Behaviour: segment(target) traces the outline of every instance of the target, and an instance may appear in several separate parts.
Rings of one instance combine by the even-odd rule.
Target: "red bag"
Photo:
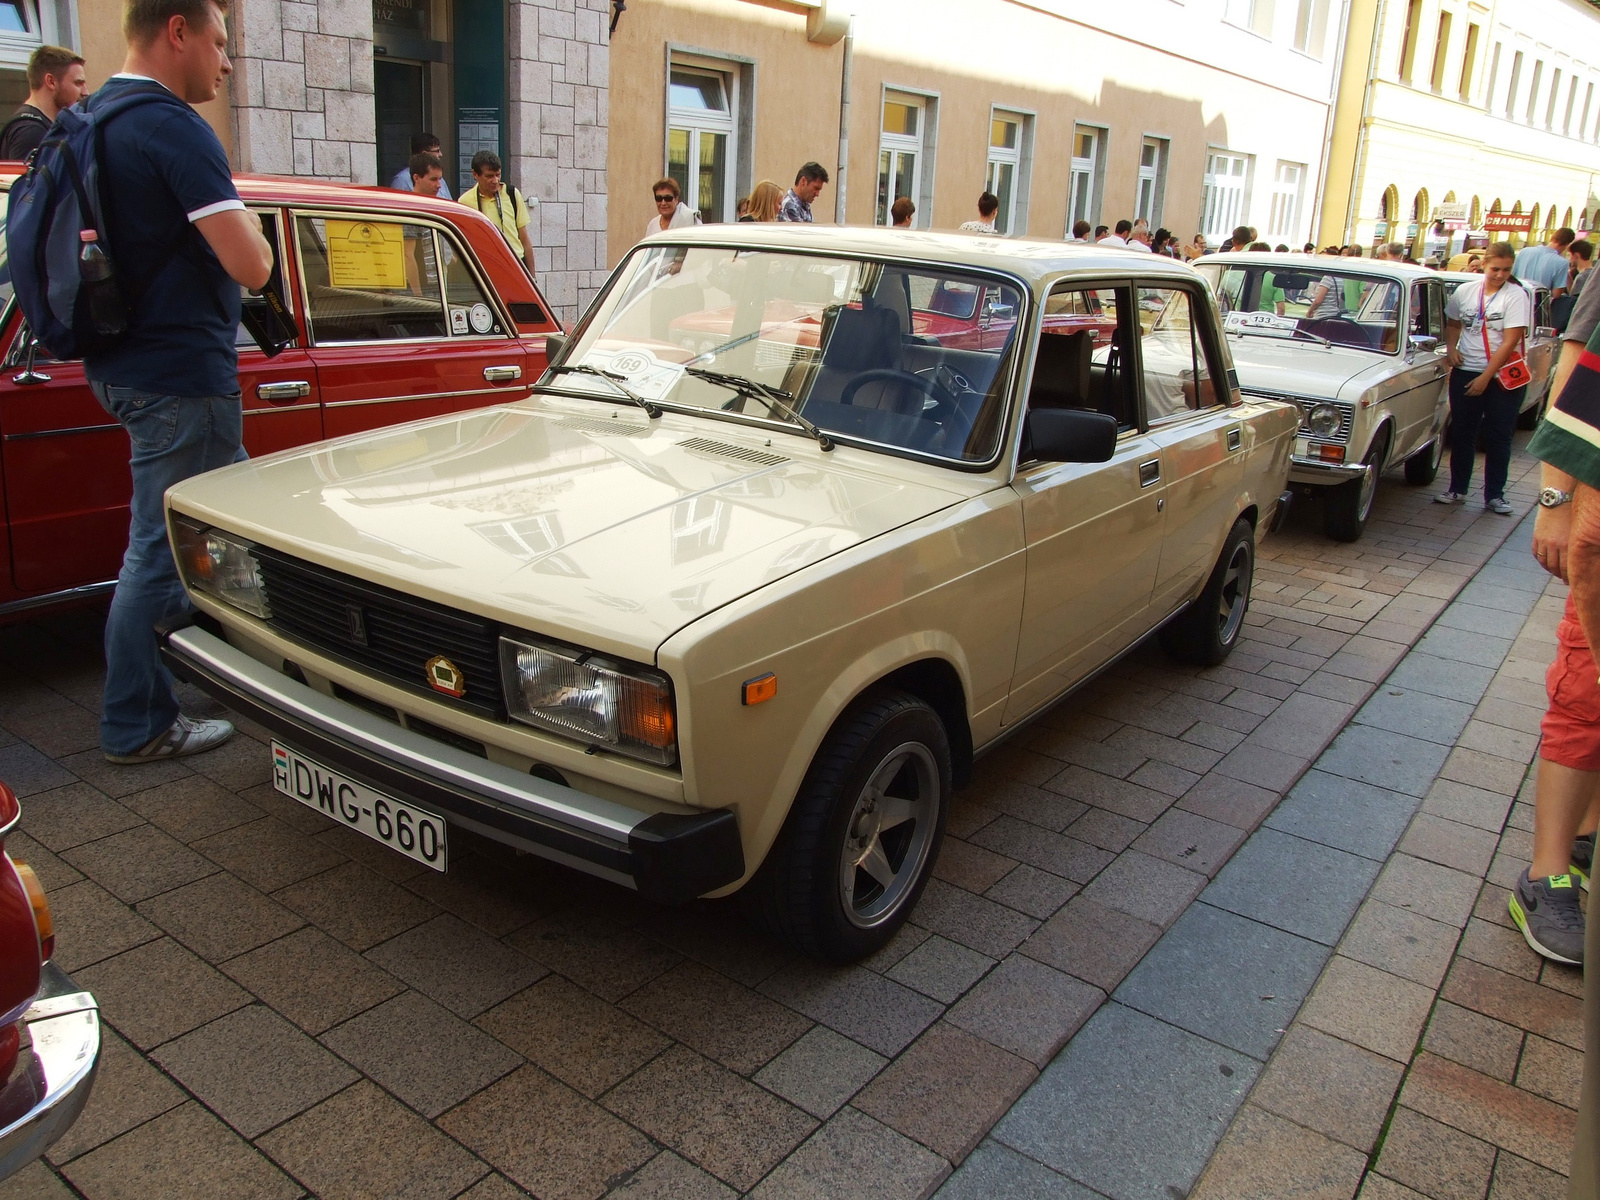
[[[1502,388],[1509,391],[1518,389],[1530,383],[1532,379],[1531,372],[1520,350],[1496,372],[1496,379]],[[1486,361],[1492,361],[1493,357],[1488,340],[1484,301],[1484,291],[1480,284],[1479,304],[1480,332],[1484,342]]]

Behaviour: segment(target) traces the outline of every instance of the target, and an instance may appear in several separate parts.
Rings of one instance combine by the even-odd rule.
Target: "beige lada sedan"
[[[1219,663],[1240,637],[1257,543],[1281,512],[1297,410],[1240,397],[1210,292],[1192,269],[1148,255],[979,237],[731,224],[656,236],[633,250],[524,400],[267,456],[189,480],[168,492],[170,537],[197,613],[164,633],[168,665],[270,731],[276,788],[433,869],[446,870],[455,833],[468,829],[669,902],[744,891],[757,918],[806,953],[843,962],[881,947],[909,915],[935,863],[951,796],[976,758],[1155,630],[1179,658]]]

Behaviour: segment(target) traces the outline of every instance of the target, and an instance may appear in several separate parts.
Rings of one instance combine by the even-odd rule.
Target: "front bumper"
[[[744,857],[736,819],[731,811],[647,814],[479,757],[421,735],[287,677],[228,644],[225,640],[193,624],[162,633],[161,657],[174,673],[261,725],[293,749],[459,827],[638,890],[644,897],[669,904],[692,899],[737,881],[744,873]]]
[[[96,1077],[100,1058],[101,1040],[97,1006],[91,993],[76,990],[68,975],[47,963],[41,993],[21,1020],[30,1043],[22,1049],[10,1080],[0,1090],[0,1180],[8,1177],[39,1157],[68,1130],[85,1107]]]
[[[1367,469],[1361,463],[1332,463],[1300,455],[1292,455],[1289,476],[1290,481],[1295,483],[1319,485],[1335,485],[1362,477]]]

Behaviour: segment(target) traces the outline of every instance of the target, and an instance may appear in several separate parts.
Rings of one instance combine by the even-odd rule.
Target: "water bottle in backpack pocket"
[[[16,298],[37,340],[57,359],[76,359],[109,349],[126,333],[129,313],[143,289],[118,273],[114,248],[107,235],[104,125],[123,111],[146,102],[184,103],[168,90],[154,82],[122,89],[97,104],[97,96],[61,111],[33,157],[26,173],[12,186],[6,225],[7,254]]]

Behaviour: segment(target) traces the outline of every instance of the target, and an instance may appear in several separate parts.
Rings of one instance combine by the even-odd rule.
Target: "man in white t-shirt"
[[[1526,289],[1511,280],[1515,253],[1508,243],[1495,243],[1484,251],[1484,279],[1460,285],[1446,303],[1446,342],[1452,371],[1449,382],[1452,434],[1450,490],[1435,497],[1437,503],[1462,504],[1469,491],[1480,426],[1486,443],[1485,508],[1502,515],[1513,515],[1513,507],[1504,499],[1515,422],[1525,393],[1525,386],[1507,390],[1497,379],[1498,372],[1521,354],[1523,342],[1533,320],[1532,300]]]

